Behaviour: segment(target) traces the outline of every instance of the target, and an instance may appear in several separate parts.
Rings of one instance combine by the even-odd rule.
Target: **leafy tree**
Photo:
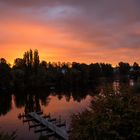
[[[138,63],[134,62],[133,67],[135,71],[138,71],[140,68]]]
[[[92,100],[90,109],[78,114],[73,115],[72,120],[72,132],[70,138],[73,140],[83,140],[87,139],[90,140],[110,140],[114,139],[115,140],[139,140],[140,138],[140,119],[139,121],[140,114],[140,110],[138,104],[139,101],[136,97],[129,94],[118,95],[112,94],[106,94],[108,95],[94,97],[93,102]]]
[[[18,58],[17,57],[14,61],[13,69],[16,69],[25,70],[25,63],[24,59]]]
[[[89,80],[91,84],[95,84],[97,81],[100,76],[101,78],[101,68],[99,63],[94,63],[96,64],[90,64],[89,67]]]
[[[121,75],[128,75],[129,74],[130,66],[128,63],[120,62],[119,65],[119,71]]]
[[[10,71],[11,69],[9,64],[7,64],[6,60],[3,58],[1,58],[0,61],[0,88],[4,88],[2,89],[7,88],[9,88],[10,87],[11,77]]]
[[[40,63],[38,50],[35,50],[34,52],[34,56],[33,65],[35,73],[37,73],[38,68]]]
[[[15,68],[11,71],[12,77],[12,81],[15,89],[21,89],[25,88],[25,71],[21,69],[17,69]]]
[[[140,76],[140,68],[138,63],[134,62],[133,66],[131,67],[130,76],[132,78],[135,80],[137,80]]]
[[[100,66],[101,66],[102,76],[105,77],[112,77],[113,73],[113,68],[111,64],[107,64],[101,63]]]

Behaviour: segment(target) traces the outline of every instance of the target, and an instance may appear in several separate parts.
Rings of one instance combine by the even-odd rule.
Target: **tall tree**
[[[37,69],[38,71],[40,61],[39,56],[38,50],[35,50],[34,53],[34,62],[33,60],[34,69],[35,73],[37,73]]]
[[[24,59],[18,58],[17,57],[14,61],[13,69],[16,69],[25,70],[25,63]]]
[[[133,67],[135,71],[139,70],[139,68],[140,68],[138,63],[134,62]]]
[[[0,88],[9,88],[11,80],[11,74],[10,73],[11,69],[9,64],[7,64],[7,61],[3,58],[1,58],[0,61]]]
[[[119,71],[121,75],[128,75],[130,68],[130,67],[129,63],[120,62],[119,65]]]

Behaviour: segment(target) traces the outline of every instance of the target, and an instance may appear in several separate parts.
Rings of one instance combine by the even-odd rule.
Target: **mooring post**
[[[55,118],[51,118],[50,114],[50,112],[48,116],[50,117],[48,119],[42,118],[44,117],[39,115],[35,112],[30,112],[32,113],[29,113],[25,115],[22,115],[26,117],[26,120],[22,120],[25,122],[29,122],[28,123],[30,127],[30,121],[35,122],[35,124],[31,126],[34,127],[35,127],[35,131],[36,133],[39,132],[48,131],[46,130],[53,132],[49,134],[51,136],[52,134],[56,134],[65,140],[68,140],[69,138],[68,132],[63,128],[60,127],[65,126],[65,128],[66,128],[66,119],[62,124],[61,121],[61,116],[59,116],[58,124],[56,124],[56,119]],[[40,129],[36,129],[36,126],[45,126],[41,128]],[[53,123],[54,121],[55,123]]]

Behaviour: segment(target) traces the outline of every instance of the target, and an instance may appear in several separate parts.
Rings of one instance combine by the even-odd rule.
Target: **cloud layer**
[[[94,62],[106,62],[116,64],[120,61],[127,61],[131,63],[135,61],[140,62],[140,0],[129,0],[125,1],[119,0],[55,0],[10,0],[0,0],[0,20],[1,18],[0,27],[0,56],[5,57],[10,61],[17,56],[20,57],[23,52],[30,48],[37,48],[41,54],[41,58],[50,61],[76,61],[89,63]]]

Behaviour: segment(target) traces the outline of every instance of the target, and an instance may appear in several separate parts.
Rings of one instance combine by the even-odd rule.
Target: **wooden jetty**
[[[51,118],[50,113],[49,115],[41,116],[43,113],[41,112],[31,112],[27,114],[19,114],[18,118],[23,118],[23,122],[31,122],[29,121],[36,122],[28,127],[31,128],[35,128],[33,127],[43,126],[43,127],[37,130],[35,130],[35,133],[46,131],[48,130],[52,132],[47,133],[47,136],[57,135],[63,139],[65,140],[69,140],[69,134],[67,130],[62,126],[66,126],[66,123],[62,123],[59,121],[58,123],[57,120],[55,118]]]

